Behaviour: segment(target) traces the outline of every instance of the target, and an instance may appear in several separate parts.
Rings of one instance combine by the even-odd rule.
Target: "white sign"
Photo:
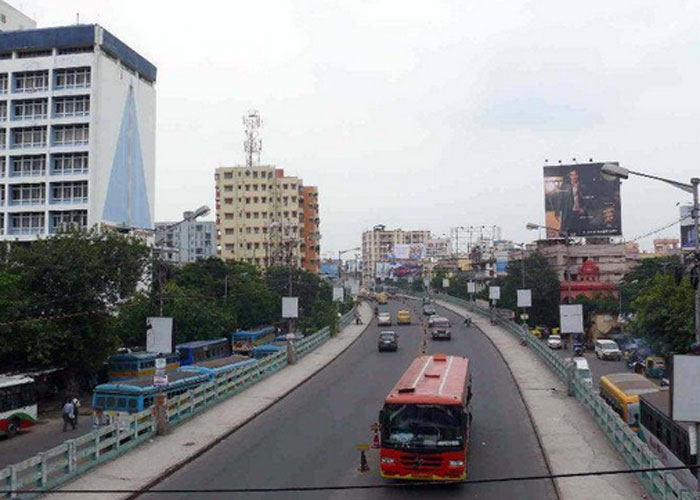
[[[527,289],[518,289],[517,292],[517,307],[526,308],[532,307],[531,290]]]
[[[430,280],[427,278],[426,277],[423,281],[424,286],[427,290],[430,286]]]
[[[298,297],[282,297],[282,318],[298,318]]]
[[[467,285],[467,289],[468,293],[472,294],[476,293],[476,289],[475,284],[474,282],[468,282]]]
[[[692,355],[673,355],[673,366],[671,396],[672,398],[671,405],[672,419],[677,421],[700,422],[700,391],[697,389],[700,384],[700,356]]]
[[[358,295],[360,287],[359,286],[359,282],[355,281],[354,281],[352,282],[351,283],[351,294],[354,295]]]
[[[445,288],[449,288],[450,284],[450,282],[448,278],[443,278],[442,283],[442,287]]]
[[[173,352],[172,347],[172,332],[173,318],[169,317],[148,317],[146,320],[146,349],[148,352],[161,353],[169,353]]]
[[[333,296],[332,294],[333,301],[337,301],[342,302],[344,301],[344,288],[342,287],[334,287],[333,290]]]
[[[153,381],[154,386],[159,387],[164,386],[168,384],[168,375],[155,375],[154,374]]]
[[[166,368],[166,358],[156,358],[155,361],[155,369],[158,370],[165,370]]]
[[[498,286],[490,286],[489,289],[489,299],[492,300],[500,300],[500,287]]]
[[[560,333],[584,333],[583,324],[583,306],[580,304],[571,304],[567,305],[560,305]]]

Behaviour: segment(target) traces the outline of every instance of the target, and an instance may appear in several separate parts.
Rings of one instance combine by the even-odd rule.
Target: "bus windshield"
[[[466,427],[464,421],[462,408],[458,406],[425,405],[417,404],[389,404],[384,407],[383,418],[383,426],[384,446],[391,447],[414,448],[436,448],[459,447],[463,445]]]

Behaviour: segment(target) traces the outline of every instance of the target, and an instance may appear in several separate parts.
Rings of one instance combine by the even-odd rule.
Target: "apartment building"
[[[184,212],[182,222],[155,222],[155,245],[161,248],[163,259],[170,262],[182,264],[217,256],[217,230],[215,221],[197,221],[192,218],[192,212]]]
[[[0,240],[27,241],[52,234],[66,227],[87,228],[97,224],[121,228],[152,230],[154,209],[155,141],[155,95],[156,67],[100,25],[75,25],[71,26],[0,32]]]
[[[289,265],[296,267],[306,267],[309,258],[314,260],[314,269],[318,268],[318,191],[313,187],[307,202],[302,179],[292,176],[285,176],[284,170],[271,165],[255,165],[251,166],[219,167],[215,171],[217,224],[219,253],[222,258],[247,262],[264,269],[272,266]],[[314,250],[306,253],[312,245]],[[309,215],[307,221],[305,210]]]
[[[430,230],[405,230],[399,229],[387,230],[384,225],[376,225],[370,230],[364,231],[362,235],[362,277],[363,283],[372,283],[376,275],[376,263],[390,260],[394,245],[401,244],[426,244],[431,237]]]
[[[318,188],[314,186],[302,186],[301,190],[302,222],[302,250],[301,267],[310,272],[316,274],[320,273],[320,245]]]
[[[3,0],[0,0],[0,32],[30,29],[36,29],[36,22],[31,18],[9,4]]]

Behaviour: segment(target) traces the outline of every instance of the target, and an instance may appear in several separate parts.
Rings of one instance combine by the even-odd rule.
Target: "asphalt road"
[[[613,373],[633,373],[626,365],[624,359],[620,361],[608,360],[602,360],[597,358],[593,350],[585,350],[584,355],[591,371],[594,387],[598,387],[599,377]],[[570,341],[568,350],[560,349],[553,349],[552,351],[559,355],[562,358],[569,358],[573,356],[573,349]],[[546,341],[542,341],[542,342],[546,345]]]
[[[355,445],[371,442],[370,424],[375,423],[384,398],[420,350],[423,336],[422,327],[415,322],[421,305],[410,301],[414,325],[381,327],[399,332],[399,352],[377,352],[376,340],[379,329],[373,322],[362,336],[342,355],[295,391],[213,448],[156,485],[155,489],[271,488],[304,486],[373,485],[394,485],[378,476],[378,450],[370,450],[368,457],[371,470],[365,473],[358,472],[359,454]],[[428,351],[469,356],[472,362],[474,391],[472,438],[468,455],[469,479],[477,479],[546,474],[547,469],[532,426],[511,375],[497,351],[477,329],[465,327],[458,316],[441,308],[439,313],[452,319],[454,324],[452,341],[428,342]],[[239,499],[361,499],[394,498],[542,499],[556,498],[550,480],[539,480],[425,488],[417,485],[395,488],[258,493],[197,493],[187,492],[141,495],[142,499],[234,498]],[[396,311],[406,306],[393,302],[381,308],[390,310],[394,321]]]

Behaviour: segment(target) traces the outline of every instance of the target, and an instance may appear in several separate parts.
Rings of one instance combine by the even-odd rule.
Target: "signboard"
[[[398,279],[403,278],[408,279],[409,277],[418,278],[422,275],[422,264],[418,262],[412,262],[408,261],[403,263],[391,262],[376,262],[375,277],[379,279]]]
[[[358,295],[360,287],[359,286],[359,282],[355,281],[354,281],[352,282],[351,283],[351,294],[354,295]]]
[[[400,260],[421,260],[425,258],[426,252],[425,244],[417,243],[415,244],[395,244],[392,249],[388,258]]]
[[[580,304],[570,304],[568,305],[560,305],[560,329],[561,333],[584,333],[583,324],[583,306]]]
[[[700,392],[698,389],[698,384],[700,380],[700,356],[692,355],[673,355],[671,394],[671,415],[672,419],[677,421],[700,422]]]
[[[159,387],[164,386],[168,384],[168,375],[163,374],[165,375],[154,375],[153,380],[153,382],[154,386]]]
[[[339,275],[337,262],[322,262],[320,269],[320,274],[335,278],[337,278]]]
[[[442,283],[442,287],[445,288],[449,288],[450,284],[450,282],[448,278],[443,278]]]
[[[173,321],[172,317],[148,317],[146,320],[146,349],[148,352],[161,353],[169,353],[173,352],[172,345],[172,329]]]
[[[606,179],[600,174],[603,163],[544,166],[545,210],[545,226],[555,229],[547,232],[547,238],[555,238],[567,234],[571,236],[618,236],[622,235],[621,222],[620,184],[619,178]]]
[[[681,248],[686,249],[694,249],[695,243],[695,232],[694,221],[692,217],[692,205],[685,205],[680,207],[680,214],[681,218],[680,227],[680,232]]]
[[[468,293],[472,294],[476,293],[476,289],[475,284],[474,282],[468,282],[467,285],[467,289]]]
[[[334,287],[333,289],[333,293],[332,297],[333,301],[337,301],[342,302],[344,301],[344,288],[342,287]]]
[[[167,369],[166,368],[166,358],[156,358],[155,361],[155,369],[158,371]]]
[[[517,307],[523,308],[527,308],[532,307],[531,289],[518,289],[517,292]]]
[[[298,297],[282,297],[282,318],[298,318]]]
[[[427,278],[426,278],[423,280],[423,284],[426,289],[429,289],[430,285],[430,280]]]
[[[498,286],[490,286],[489,289],[489,299],[492,300],[500,300],[500,287]]]

